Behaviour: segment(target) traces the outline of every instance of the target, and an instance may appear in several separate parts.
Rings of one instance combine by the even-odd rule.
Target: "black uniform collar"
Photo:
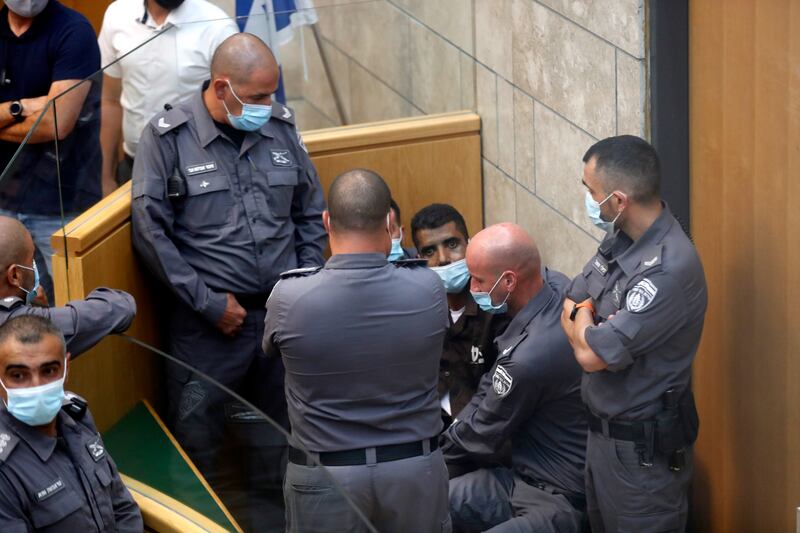
[[[532,321],[557,294],[549,284],[545,273],[542,289],[533,297],[517,315],[513,317],[505,332],[494,341],[499,346],[505,343],[509,340],[519,337]]]
[[[206,80],[203,84],[201,91],[193,96],[190,102],[197,130],[199,140],[202,147],[205,148],[218,137],[225,135],[216,125],[207,108],[203,98],[203,94],[210,84],[210,80]],[[255,132],[247,132],[242,143],[241,152],[243,153],[259,141],[261,137],[273,137],[269,129],[269,121],[268,123]]]
[[[336,254],[329,258],[325,265],[324,269],[349,269],[372,268],[379,268],[389,264],[386,255],[379,253],[352,253],[350,254]]]
[[[628,277],[633,274],[639,266],[643,257],[642,251],[649,247],[660,243],[674,222],[674,218],[666,202],[662,202],[662,211],[660,215],[641,237],[631,245],[615,259]]]

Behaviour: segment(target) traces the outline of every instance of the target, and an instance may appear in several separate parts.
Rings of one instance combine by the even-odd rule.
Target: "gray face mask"
[[[36,16],[44,10],[48,3],[48,0],[6,0],[5,3],[9,10],[20,16],[28,18],[32,18]]]

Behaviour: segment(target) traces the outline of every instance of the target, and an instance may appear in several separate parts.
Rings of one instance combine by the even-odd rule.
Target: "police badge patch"
[[[282,166],[287,167],[292,165],[292,161],[289,157],[290,153],[288,150],[271,150],[272,163],[276,166]]]
[[[628,293],[626,297],[626,306],[628,311],[636,313],[644,311],[653,301],[658,291],[657,287],[648,279],[644,278],[633,287]]]
[[[495,371],[493,378],[493,388],[496,394],[501,397],[507,395],[513,384],[513,379],[509,373],[501,366],[498,366]]]

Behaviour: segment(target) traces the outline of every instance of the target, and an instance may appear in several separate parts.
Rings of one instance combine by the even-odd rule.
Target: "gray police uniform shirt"
[[[567,296],[577,302],[592,297],[599,324],[587,329],[585,336],[589,346],[609,367],[605,370],[584,374],[582,385],[583,400],[597,416],[627,420],[646,420],[662,410],[662,396],[667,389],[685,390],[690,385],[691,365],[700,341],[707,304],[707,287],[701,262],[694,246],[665,204],[662,213],[636,243],[621,231],[609,235],[601,244],[597,253],[573,281]]]
[[[545,270],[543,288],[511,321],[504,333],[495,340],[498,354],[494,367],[485,374],[474,397],[454,422],[442,435],[441,442],[446,462],[457,462],[495,453],[511,438],[513,469],[526,481],[548,483],[570,493],[581,494],[585,491],[583,472],[587,431],[585,409],[580,397],[581,368],[577,363],[560,322],[565,289],[570,280],[556,271]]]
[[[437,436],[441,428],[439,398],[437,392],[439,360],[449,319],[445,291],[439,276],[424,266],[401,266],[389,263],[383,254],[334,254],[319,272],[282,279],[276,286],[268,302],[263,348],[268,356],[282,356],[286,372],[285,387],[294,444],[313,452],[328,452],[419,441]]]
[[[96,288],[85,299],[72,301],[61,307],[43,307],[28,305],[19,297],[7,297],[0,300],[0,325],[14,317],[24,315],[36,315],[52,321],[65,337],[67,349],[74,358],[92,347],[109,334],[122,332],[128,329],[136,314],[136,304],[134,298],[126,292],[107,288]]]
[[[50,532],[143,532],[143,523],[139,509],[121,480],[115,464],[105,449],[103,442],[88,411],[82,420],[77,421],[61,410],[57,416],[58,438],[45,436],[36,429],[17,420],[0,405],[0,529],[3,533]]]
[[[268,294],[281,272],[299,267],[322,265],[326,234],[320,217],[325,207],[321,184],[296,128],[292,110],[274,102],[272,118],[259,131],[246,133],[240,149],[215,125],[203,102],[201,91],[192,98],[154,117],[142,133],[133,170],[132,201],[133,244],[148,266],[183,302],[215,324],[226,308],[226,293],[253,295]],[[185,178],[187,191],[184,198],[172,201],[167,196],[167,180],[176,170]]]

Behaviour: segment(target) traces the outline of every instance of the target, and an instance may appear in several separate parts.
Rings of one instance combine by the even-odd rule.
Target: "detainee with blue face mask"
[[[10,319],[0,327],[0,487],[0,532],[32,531],[141,532],[143,527],[140,511],[121,479],[114,462],[108,454],[84,400],[65,391],[64,384],[68,374],[70,358],[63,335],[55,325],[42,317],[26,315]]]
[[[538,249],[532,238],[519,225],[504,223],[489,227],[476,234],[467,246],[465,258],[470,277],[469,291],[486,313],[506,311],[511,319],[504,332],[493,340],[498,354],[494,366],[483,377],[471,401],[442,435],[441,444],[448,467],[495,453],[510,439],[512,467],[489,466],[452,478],[449,485],[452,517],[455,531],[543,531],[580,532],[585,524],[585,506],[583,469],[587,431],[586,412],[580,396],[581,367],[576,363],[568,340],[560,326],[561,311],[568,280],[563,274],[542,267]]]
[[[447,332],[441,358],[438,389],[441,401],[443,418],[447,427],[472,398],[482,377],[493,365],[497,356],[494,340],[505,328],[509,320],[505,314],[486,313],[470,295],[469,290],[470,277],[466,265],[465,257],[469,235],[463,216],[453,206],[445,204],[430,204],[415,214],[411,222],[412,238],[417,249],[418,257],[427,261],[428,265],[440,276],[446,290],[450,317],[450,326]]]

